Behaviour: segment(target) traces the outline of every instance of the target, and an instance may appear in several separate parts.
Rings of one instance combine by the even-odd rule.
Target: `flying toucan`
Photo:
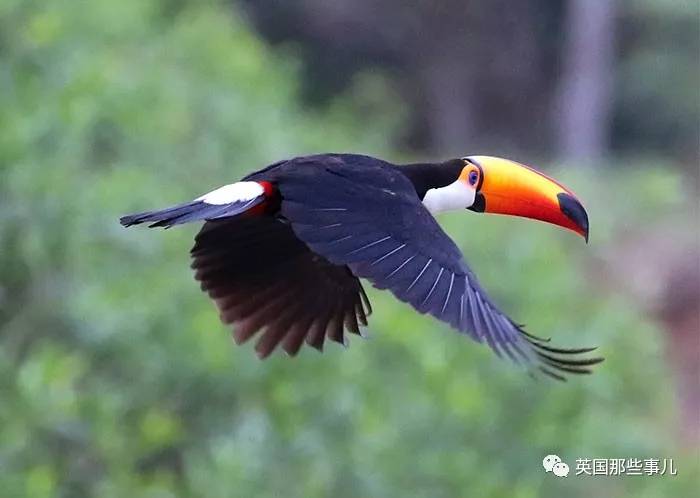
[[[360,335],[360,326],[365,326],[372,309],[359,278],[368,279],[376,288],[386,289],[421,313],[428,313],[525,368],[563,381],[565,373],[590,373],[590,367],[603,360],[585,356],[596,348],[565,349],[552,347],[547,340],[530,334],[496,307],[476,279],[459,250],[433,217],[440,212],[459,209],[526,217],[551,223],[572,230],[588,240],[589,226],[586,210],[568,188],[531,168],[509,160],[486,156],[471,156],[434,163],[397,165],[369,156],[353,154],[318,154],[280,161],[186,203],[161,210],[123,216],[119,221],[125,226],[147,223],[152,227],[169,227],[190,222],[204,221],[191,252],[196,279],[218,307],[222,322],[233,325],[235,342],[241,344],[260,332],[255,350],[264,359],[279,345],[290,355],[295,356],[304,342],[321,351],[326,338],[346,345],[346,331]]]

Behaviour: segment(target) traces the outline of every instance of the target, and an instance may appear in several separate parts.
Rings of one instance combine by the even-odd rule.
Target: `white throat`
[[[444,187],[431,189],[427,191],[422,202],[428,210],[433,214],[451,210],[464,209],[473,205],[476,194],[475,188],[468,186],[463,180],[458,180]]]

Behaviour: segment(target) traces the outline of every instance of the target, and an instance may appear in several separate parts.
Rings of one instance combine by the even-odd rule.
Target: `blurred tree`
[[[580,0],[570,0],[567,4],[565,39],[563,54],[563,72],[559,88],[557,126],[562,157],[590,164],[600,161],[607,154],[610,131],[610,112],[612,105],[612,95],[614,72],[614,54],[617,23],[615,0],[598,1]]]
[[[700,56],[700,2],[693,0],[665,1],[646,0],[627,0],[620,11],[620,31],[615,88],[615,107],[612,140],[613,151],[637,155],[649,155],[678,158],[693,175],[698,175],[698,137],[700,133]]]
[[[557,32],[560,9],[549,2],[510,2],[503,0],[484,2],[453,0],[414,2],[409,9],[400,0],[378,1],[302,0],[298,2],[285,2],[278,0],[245,0],[261,32],[274,43],[291,41],[298,43],[306,63],[305,89],[308,100],[317,101],[349,84],[357,72],[381,70],[398,90],[411,110],[408,135],[403,138],[413,149],[434,151],[445,156],[498,146],[509,150],[524,147],[529,143],[547,144],[548,126],[546,119],[532,118],[547,114],[547,97],[556,83],[547,77],[556,63],[556,52],[549,50],[545,41]],[[504,129],[517,129],[516,133],[505,134]]]
[[[405,116],[382,78],[359,77],[343,94],[312,110],[301,105],[296,57],[274,53],[254,35],[229,2],[166,0],[29,0],[1,0],[0,7],[0,495],[4,497],[232,497],[480,496],[525,498],[562,496],[688,496],[696,489],[695,448],[683,449],[671,435],[678,422],[669,366],[660,354],[662,336],[633,300],[590,277],[619,262],[607,252],[620,234],[634,233],[684,212],[691,197],[669,163],[595,176],[566,170],[556,173],[588,200],[594,232],[590,248],[546,226],[461,213],[443,220],[502,306],[537,333],[554,336],[564,344],[599,343],[608,360],[596,376],[564,385],[530,382],[503,366],[485,350],[377,292],[370,341],[354,341],[347,352],[330,346],[323,356],[307,350],[293,361],[279,354],[261,364],[249,347],[234,347],[210,303],[192,280],[187,252],[196,227],[156,232],[121,229],[116,219],[124,212],[170,204],[238,178],[245,172],[287,155],[337,149],[388,155]],[[676,478],[553,479],[540,470],[541,457],[554,451],[572,463],[576,457],[674,457],[680,473]]]
[[[304,85],[307,102],[320,102],[352,82],[356,73],[380,71],[397,88],[409,112],[407,131],[399,145],[421,152],[431,151],[445,157],[457,153],[498,151],[502,154],[524,151],[546,157],[555,149],[577,161],[594,162],[611,151],[628,155],[670,156],[695,169],[700,128],[699,66],[700,38],[700,5],[697,1],[611,0],[551,2],[542,0],[508,1],[445,0],[412,2],[410,6],[399,0],[300,0],[294,3],[280,0],[243,0],[261,33],[273,43],[293,43],[304,57]]]

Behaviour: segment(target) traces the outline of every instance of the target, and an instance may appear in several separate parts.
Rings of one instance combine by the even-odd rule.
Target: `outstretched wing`
[[[267,214],[278,206],[278,196],[272,184],[266,181],[244,180],[215,190],[192,201],[160,210],[143,212],[121,217],[120,222],[126,226],[147,223],[152,227],[168,227],[189,222],[206,221],[191,252],[196,278],[218,307],[222,321],[234,325],[234,339],[241,344],[261,331],[256,347],[258,355],[264,359],[280,344],[289,355],[296,355],[304,341],[320,351],[326,338],[346,344],[345,330],[358,334],[360,325],[366,326],[371,307],[358,278],[344,265],[334,265],[321,256],[313,253],[293,232],[288,224]],[[267,172],[281,162],[262,170]]]
[[[207,222],[197,236],[195,245],[191,251],[196,278],[218,307],[222,321],[234,326],[234,338],[239,345],[261,331],[255,350],[262,359],[267,356],[280,344],[289,355],[296,355],[304,341],[320,351],[323,347],[325,338],[345,344],[344,329],[360,335],[359,325],[366,326],[371,307],[359,281],[345,265],[335,265],[313,252],[295,236],[288,224],[272,217],[257,216],[253,217],[239,217]]]
[[[466,264],[460,251],[421,203],[410,182],[397,171],[382,167],[346,168],[341,164],[331,163],[321,166],[303,163],[295,165],[294,172],[277,183],[282,196],[281,213],[289,221],[296,235],[314,251],[335,265],[347,265],[356,276],[367,278],[378,288],[390,290],[397,298],[410,304],[421,313],[428,313],[477,341],[487,343],[493,351],[529,368],[535,367],[550,376],[563,380],[561,373],[590,373],[589,367],[601,361],[597,358],[580,358],[575,356],[593,349],[561,349],[548,346],[545,341],[527,333],[494,305]],[[320,186],[309,195],[308,181],[310,177]]]

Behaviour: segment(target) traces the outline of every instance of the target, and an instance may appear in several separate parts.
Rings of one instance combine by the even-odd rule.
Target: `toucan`
[[[124,216],[119,220],[124,227],[148,222],[151,227],[168,227],[193,222],[204,222],[191,251],[194,277],[217,306],[222,321],[233,326],[235,343],[241,344],[257,334],[256,353],[263,359],[279,346],[292,357],[297,354],[304,342],[320,351],[326,339],[347,345],[348,333],[361,335],[372,309],[360,279],[367,279],[375,288],[386,289],[421,313],[429,314],[526,369],[527,373],[565,380],[567,374],[584,374],[603,359],[589,355],[595,348],[564,349],[552,346],[547,339],[531,334],[501,311],[485,292],[457,246],[434,219],[437,214],[451,209],[527,217],[564,227],[588,240],[589,226],[587,212],[571,190],[534,169],[510,160],[487,156],[469,156],[436,163],[394,164],[368,155],[331,153],[285,159],[187,202],[163,209]]]

